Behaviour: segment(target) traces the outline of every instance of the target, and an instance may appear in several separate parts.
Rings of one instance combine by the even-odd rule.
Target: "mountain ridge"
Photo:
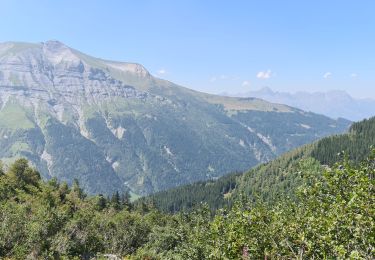
[[[137,194],[146,194],[191,182],[218,177],[235,170],[245,170],[259,163],[265,162],[290,149],[324,136],[344,131],[351,121],[335,120],[280,104],[275,104],[254,98],[221,97],[191,90],[162,79],[155,78],[140,64],[102,60],[82,53],[56,41],[37,44],[17,43],[0,44],[0,159],[6,162],[11,162],[20,157],[25,157],[33,163],[45,178],[56,177],[71,184],[76,177],[88,193],[111,193],[117,190],[128,189]]]

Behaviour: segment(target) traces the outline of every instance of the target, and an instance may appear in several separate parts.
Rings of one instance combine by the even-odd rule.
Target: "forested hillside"
[[[235,188],[237,184],[237,179],[240,173],[234,173],[223,177],[215,181],[210,181],[200,182],[175,188],[154,194],[147,197],[141,198],[137,201],[135,201],[135,204],[142,203],[152,204],[157,208],[165,212],[175,213],[181,211],[189,211],[195,208],[199,208],[203,203],[207,203],[212,210],[231,205],[233,201],[230,199],[231,193]]]
[[[346,160],[328,170],[320,171],[319,178],[311,174],[311,168],[307,167],[300,173],[306,175],[306,183],[299,188],[295,200],[282,200],[270,207],[266,204],[254,203],[243,198],[236,201],[231,209],[221,209],[214,217],[204,205],[190,214],[182,213],[174,215],[164,214],[142,203],[135,205],[130,204],[127,196],[122,197],[117,194],[108,199],[102,196],[89,197],[84,194],[76,181],[71,189],[64,183],[59,183],[54,179],[47,182],[42,181],[38,172],[28,166],[27,161],[23,159],[16,161],[6,173],[0,170],[0,258],[11,259],[79,259],[106,258],[109,254],[128,259],[349,259],[373,259],[375,255],[375,210],[373,206],[375,202],[375,149],[368,159],[359,164],[352,164]]]
[[[317,145],[312,149],[311,156],[315,158],[323,164],[330,165],[335,162],[337,162],[340,157],[340,153],[344,151],[349,155],[351,160],[358,162],[363,160],[367,156],[371,146],[375,146],[375,117],[355,123],[351,126],[348,134],[341,135],[337,135],[325,138],[317,142]]]
[[[324,138],[314,143],[296,149],[283,155],[269,163],[260,165],[243,174],[234,174],[223,177],[216,181],[203,182],[180,187],[160,193],[157,193],[140,200],[151,202],[158,208],[166,212],[175,212],[181,209],[190,210],[205,201],[213,211],[225,205],[231,205],[235,199],[239,199],[245,197],[253,201],[259,200],[272,203],[278,200],[287,197],[294,197],[295,189],[305,182],[306,174],[306,170],[315,175],[319,175],[323,168],[331,166],[336,162],[341,160],[346,153],[353,162],[360,162],[367,156],[372,146],[375,146],[375,117],[352,124],[348,133]]]

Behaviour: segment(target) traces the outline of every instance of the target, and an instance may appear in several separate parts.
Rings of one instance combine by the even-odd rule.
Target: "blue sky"
[[[76,49],[94,56],[109,59],[142,63],[152,74],[191,88],[212,93],[228,92],[233,93],[244,92],[267,86],[279,91],[296,91],[300,90],[319,91],[338,89],[345,90],[357,97],[375,97],[375,1],[347,0],[282,1],[278,0],[240,1],[219,0],[193,1],[159,1],[67,0],[63,1],[37,0],[0,0],[1,21],[0,26],[0,41],[17,41],[40,42],[55,38]]]

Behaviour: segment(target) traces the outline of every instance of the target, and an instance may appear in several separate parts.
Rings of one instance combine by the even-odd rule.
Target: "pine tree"
[[[4,172],[3,165],[3,164],[0,160],[0,177],[5,174]]]
[[[131,205],[130,200],[130,195],[128,191],[126,191],[121,194],[121,198],[120,203],[121,201],[122,208],[126,208],[129,209]]]
[[[116,210],[120,210],[121,208],[120,196],[118,191],[117,191],[112,195],[111,200],[111,206]]]
[[[80,187],[78,179],[74,179],[72,187],[71,192],[75,193],[77,197],[81,199],[84,198],[84,194],[82,189]]]
[[[105,197],[101,194],[100,195],[99,193],[98,198],[96,205],[98,210],[102,210],[106,208],[107,204],[107,201]]]

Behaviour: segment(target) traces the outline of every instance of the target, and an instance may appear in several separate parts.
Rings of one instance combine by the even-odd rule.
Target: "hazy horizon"
[[[288,95],[305,94],[311,95],[318,94],[324,94],[335,93],[335,92],[349,95],[352,98],[356,100],[374,100],[375,102],[375,98],[371,97],[358,97],[351,95],[348,91],[340,89],[317,90],[302,90],[304,89],[292,91],[284,90],[278,90],[267,86],[263,86],[263,87],[256,88],[247,90],[242,92],[225,92],[216,93],[219,95],[228,96],[236,96],[240,97],[246,94],[249,94],[255,92],[261,92],[265,90],[269,90],[276,94],[290,94]]]

